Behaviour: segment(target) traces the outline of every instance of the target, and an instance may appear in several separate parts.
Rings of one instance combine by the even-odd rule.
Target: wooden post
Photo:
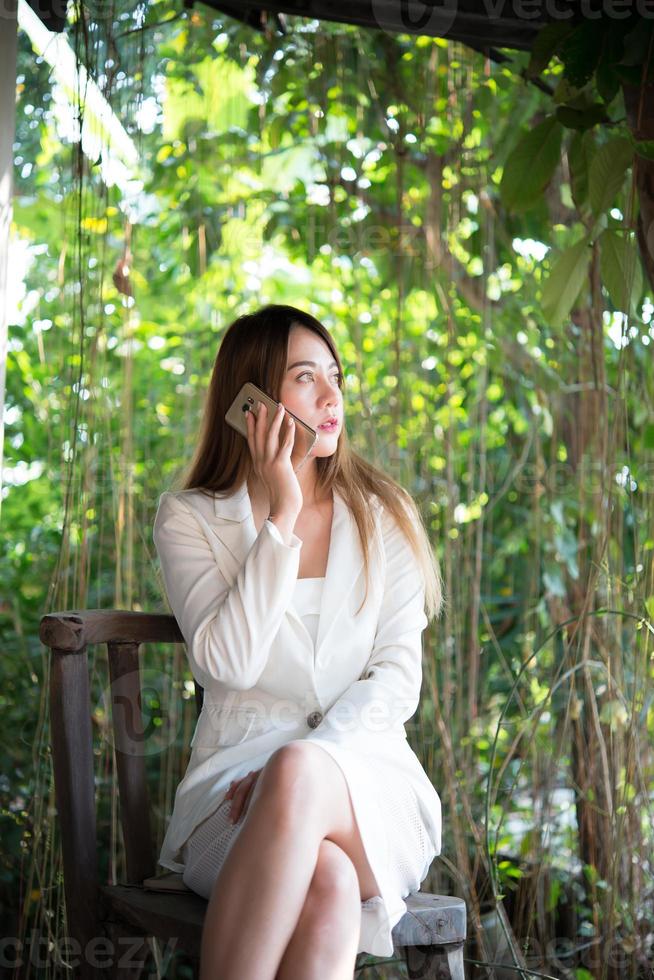
[[[463,953],[463,942],[455,944],[418,946],[405,947],[404,951],[408,977],[412,980],[465,980]]]
[[[117,771],[119,783],[121,822],[126,855],[127,881],[131,884],[140,884],[155,873],[155,861],[150,824],[150,810],[145,763],[145,737],[142,718],[139,656],[139,644],[134,642],[109,642],[108,648],[111,688],[111,702]]]
[[[98,919],[98,895],[94,774],[88,669],[86,649],[76,653],[53,649],[51,655],[50,703],[51,739],[55,779],[55,789],[62,846],[68,933],[81,945],[79,976],[86,980],[93,980],[97,973],[88,957],[93,941],[101,935]]]
[[[17,0],[0,0],[0,218],[0,513],[2,504],[4,441],[4,414],[8,329],[7,291],[8,273],[9,241],[12,207],[13,148],[15,132],[15,113],[17,34]]]

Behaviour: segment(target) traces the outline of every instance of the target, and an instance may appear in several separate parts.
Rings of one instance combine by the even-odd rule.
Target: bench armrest
[[[139,652],[140,644],[152,642],[185,642],[173,615],[102,609],[53,612],[41,617],[39,638],[51,651],[50,674],[50,728],[56,799],[60,822],[67,908],[76,926],[78,940],[84,944],[97,935],[98,888],[94,766],[87,647],[94,644],[107,644],[111,687],[112,713],[128,882],[136,884],[155,873],[155,863],[149,821],[149,805],[143,752],[139,752],[138,734],[142,734]],[[132,742],[125,734],[125,717],[133,720]],[[116,716],[116,702],[129,703],[130,710]]]
[[[174,616],[167,614],[155,614],[122,610],[93,610],[53,612],[42,617],[39,634],[41,641],[53,651],[72,653],[82,652],[87,645],[99,643],[185,642]]]

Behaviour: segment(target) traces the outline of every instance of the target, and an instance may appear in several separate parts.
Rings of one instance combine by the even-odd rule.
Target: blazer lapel
[[[257,536],[246,480],[244,480],[236,490],[227,496],[214,495],[214,513],[221,521],[216,527],[216,532],[223,544],[227,547],[237,564],[237,569],[241,567]]]
[[[317,662],[338,621],[339,616],[354,585],[363,567],[363,558],[356,524],[345,501],[335,488],[333,494],[334,502],[328,559],[322,595],[314,659]],[[237,569],[241,567],[257,536],[247,484],[245,479],[233,493],[224,497],[214,496],[214,512],[220,523],[215,525],[216,533],[236,561]],[[291,597],[286,614],[295,622],[306,637],[309,644],[311,640]]]

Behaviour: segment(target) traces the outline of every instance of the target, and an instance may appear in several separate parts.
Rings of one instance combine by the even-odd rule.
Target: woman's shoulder
[[[180,490],[166,490],[161,493],[158,503],[157,516],[171,511],[181,513],[190,511],[209,516],[214,512],[215,497],[213,493],[206,490],[193,488]]]
[[[188,504],[191,504],[203,498],[213,500],[215,495],[210,491],[198,488],[180,489],[179,490],[171,489],[162,491],[159,498],[160,502],[164,500],[174,500]]]

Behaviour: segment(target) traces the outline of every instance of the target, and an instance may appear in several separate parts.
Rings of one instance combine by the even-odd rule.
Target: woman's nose
[[[339,398],[338,394],[331,389],[325,392],[322,399],[323,403],[329,406],[335,406],[338,404]]]

